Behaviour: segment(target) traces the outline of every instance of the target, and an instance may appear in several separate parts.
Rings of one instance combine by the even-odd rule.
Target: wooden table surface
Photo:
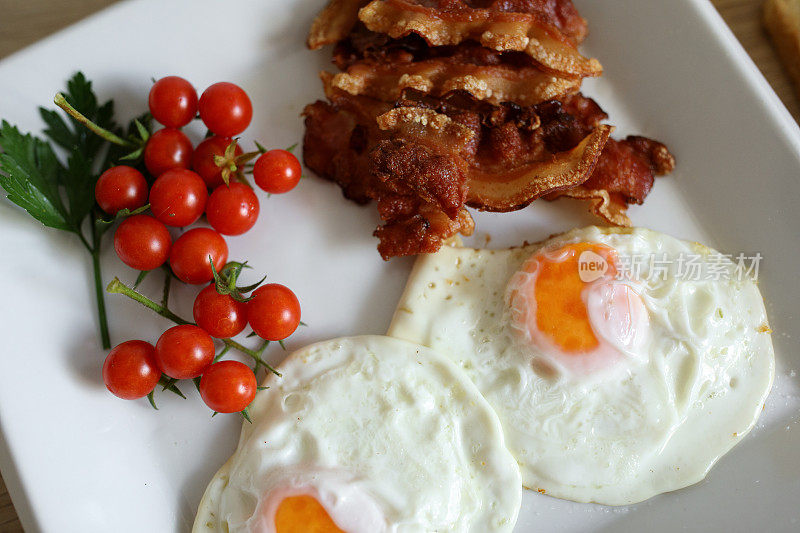
[[[0,59],[94,12],[115,2],[117,0],[0,0]],[[711,0],[715,5],[796,120],[800,121],[800,102],[788,76],[783,69],[760,24],[760,7],[763,0]],[[4,483],[0,476],[0,533],[9,533],[23,531]]]

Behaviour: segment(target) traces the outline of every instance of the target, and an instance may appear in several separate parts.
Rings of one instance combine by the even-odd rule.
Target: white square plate
[[[604,62],[605,77],[585,84],[584,92],[598,99],[622,135],[639,132],[666,142],[678,158],[675,174],[659,180],[644,206],[630,209],[635,224],[707,243],[726,252],[762,252],[761,283],[773,327],[778,363],[776,383],[758,427],[697,485],[626,508],[578,504],[526,493],[517,531],[664,531],[678,529],[705,531],[793,530],[800,518],[800,431],[796,423],[800,404],[798,306],[800,299],[800,131],[707,0],[575,2],[591,26],[585,50]],[[208,479],[234,449],[240,423],[237,416],[211,417],[192,389],[188,401],[162,394],[158,413],[145,402],[118,402],[105,391],[99,374],[104,355],[98,347],[88,257],[71,236],[42,228],[8,201],[0,201],[2,353],[0,357],[0,465],[27,531],[187,531]],[[281,148],[302,139],[301,107],[322,95],[316,72],[328,66],[329,52],[310,52],[303,47],[306,30],[324,0],[281,2],[274,0],[130,0],[107,10],[0,63],[0,116],[29,130],[42,129],[35,106],[48,104],[74,70],[83,69],[102,98],[115,98],[119,116],[127,118],[145,109],[150,78],[179,73],[201,88],[221,79],[243,84],[255,103],[255,121],[245,136]],[[248,259],[256,270],[297,290],[308,326],[291,339],[290,348],[341,335],[384,332],[411,265],[410,258],[381,262],[370,234],[377,218],[373,208],[360,208],[344,200],[334,185],[309,177],[292,194],[262,200],[262,214],[254,231],[230,240],[231,258]],[[476,242],[507,246],[595,222],[577,201],[543,202],[511,215],[478,214]],[[107,298],[114,343],[132,338],[155,339],[169,324],[120,296]],[[136,275],[117,261],[108,243],[102,262],[106,281],[117,275],[130,282]],[[191,290],[175,297],[180,314],[190,315]],[[157,294],[159,281],[150,279],[143,291]],[[283,357],[278,347],[268,353],[274,362]]]

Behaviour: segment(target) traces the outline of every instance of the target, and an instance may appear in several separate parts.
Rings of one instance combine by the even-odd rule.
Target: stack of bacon
[[[475,226],[466,206],[489,211],[511,211],[523,208],[538,198],[554,199],[561,196],[590,200],[592,211],[613,225],[630,225],[626,212],[628,203],[641,204],[653,185],[654,176],[672,171],[675,160],[663,144],[643,137],[630,137],[620,141],[608,138],[613,127],[600,123],[608,117],[594,101],[578,93],[583,78],[603,73],[599,61],[582,56],[576,47],[586,37],[586,22],[567,0],[334,0],[314,21],[307,43],[311,49],[335,43],[334,62],[341,73],[321,73],[327,101],[318,101],[305,107],[304,159],[307,167],[340,185],[346,197],[362,204],[375,200],[384,224],[375,231],[383,258],[437,251],[445,240],[458,233],[469,235]]]

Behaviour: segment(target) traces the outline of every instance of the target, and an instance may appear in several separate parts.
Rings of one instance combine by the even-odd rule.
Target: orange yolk
[[[275,520],[276,533],[346,533],[337,526],[316,498],[306,495],[285,497],[276,509]]]
[[[535,327],[565,353],[579,354],[598,348],[599,342],[592,328],[582,293],[587,284],[579,275],[579,266],[589,269],[586,261],[579,261],[583,252],[590,251],[604,259],[607,268],[602,276],[606,278],[615,276],[616,250],[605,245],[589,243],[578,243],[568,245],[552,253],[543,254],[525,266],[525,271],[531,272],[536,271],[534,293],[536,305],[535,318],[529,315],[528,320],[535,319]],[[596,261],[594,268],[598,266]]]

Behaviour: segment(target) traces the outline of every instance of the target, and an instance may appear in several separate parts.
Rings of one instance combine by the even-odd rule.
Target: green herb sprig
[[[93,191],[100,173],[132,152],[136,152],[149,134],[149,119],[145,116],[131,122],[124,131],[114,119],[114,105],[112,99],[100,104],[92,88],[92,83],[79,71],[68,81],[66,91],[56,95],[55,101],[61,108],[71,112],[65,117],[57,111],[44,108],[38,109],[45,124],[44,139],[21,131],[6,121],[0,122],[0,186],[5,190],[8,199],[26,210],[32,217],[48,227],[75,234],[90,255],[94,274],[94,289],[99,321],[101,343],[104,349],[111,348],[100,262],[102,235],[112,226],[96,206]],[[87,129],[86,123],[94,125],[97,131]],[[122,211],[118,217],[130,214]],[[128,140],[121,138],[127,134]]]

